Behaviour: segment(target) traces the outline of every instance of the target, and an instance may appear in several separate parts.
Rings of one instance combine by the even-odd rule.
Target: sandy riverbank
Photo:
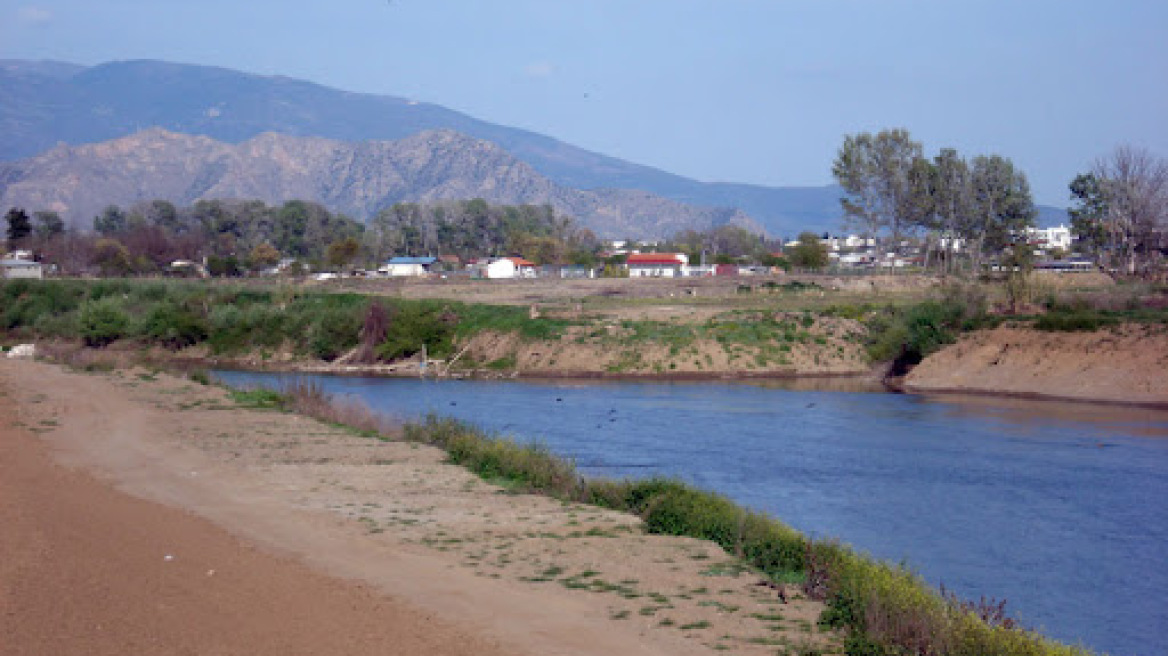
[[[1043,332],[1032,329],[1004,326],[963,335],[958,342],[928,357],[904,378],[905,389],[915,392],[964,392],[1158,406],[1168,406],[1168,325],[1124,325],[1092,332]]]
[[[821,607],[800,599],[785,604],[717,547],[695,540],[644,535],[635,517],[530,496],[509,494],[443,462],[443,453],[416,445],[369,440],[298,416],[240,408],[222,390],[143,370],[84,375],[36,362],[0,360],[0,505],[3,553],[17,555],[0,564],[0,638],[9,653],[158,653],[697,654],[724,651],[770,655],[783,645],[831,644],[813,625]]]

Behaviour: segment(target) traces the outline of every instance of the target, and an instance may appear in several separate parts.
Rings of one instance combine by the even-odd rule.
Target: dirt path
[[[24,425],[10,385],[18,377],[6,366],[0,401],[0,594],[0,649],[6,656],[167,654],[522,654],[517,646],[501,644],[468,627],[407,605],[364,584],[329,578],[294,560],[266,552],[187,512],[125,495],[85,473],[54,465],[47,445],[32,434],[48,430],[52,419],[42,418],[33,426]],[[101,420],[90,412],[106,398],[90,398],[73,420],[99,427]]]
[[[239,408],[221,390],[146,371],[84,375],[36,362],[0,360],[0,548],[0,579],[0,641],[9,653],[153,653],[698,654],[716,651],[763,655],[815,645],[833,653],[839,641],[813,626],[821,607],[800,598],[784,604],[717,547],[694,540],[645,536],[633,517],[531,496],[509,494],[443,462],[441,452],[414,445],[370,440],[293,415]],[[56,466],[53,459],[97,476]]]

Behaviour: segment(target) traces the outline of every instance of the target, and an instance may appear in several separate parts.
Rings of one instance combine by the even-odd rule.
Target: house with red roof
[[[483,267],[483,277],[491,279],[535,278],[537,274],[536,265],[528,260],[518,257],[504,257],[492,260]]]
[[[688,257],[682,253],[629,253],[627,257],[627,265],[630,277],[652,277],[663,278],[682,277],[684,268],[688,266]]]

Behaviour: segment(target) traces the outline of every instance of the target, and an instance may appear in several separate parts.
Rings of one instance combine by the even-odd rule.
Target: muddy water
[[[401,379],[315,377],[328,391],[359,397],[378,410],[411,418],[438,411],[523,440],[539,440],[576,461],[586,473],[613,477],[670,474],[722,492],[751,507],[769,512],[808,534],[838,538],[878,557],[907,563],[933,584],[942,583],[967,598],[1006,598],[1013,617],[1056,638],[1118,655],[1168,654],[1168,412],[1076,404],[886,394],[835,381],[825,390],[808,383],[782,384],[425,381]],[[219,376],[232,385],[279,385],[284,375],[221,372]]]

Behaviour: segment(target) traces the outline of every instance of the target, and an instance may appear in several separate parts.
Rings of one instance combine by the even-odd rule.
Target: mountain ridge
[[[318,136],[345,141],[398,140],[428,129],[449,129],[497,144],[560,186],[582,189],[640,189],[683,203],[717,207],[736,207],[759,221],[771,235],[791,236],[806,228],[817,232],[842,230],[838,187],[774,187],[723,182],[703,182],[593,152],[535,132],[491,123],[435,104],[395,96],[342,91],[313,82],[282,76],[266,76],[219,67],[146,60],[110,62],[87,67],[61,62],[28,62],[7,59],[0,63],[0,89],[22,102],[0,102],[0,161],[32,157],[63,141],[74,145],[107,141],[156,126],[177,132],[207,136],[237,144],[269,130],[296,136]],[[1067,221],[1064,210],[1043,206],[1041,223]]]
[[[161,198],[184,206],[203,199],[258,199],[270,204],[296,199],[309,200],[365,220],[395,203],[481,198],[493,203],[549,204],[603,237],[666,237],[685,229],[705,229],[729,223],[759,232],[763,229],[742,211],[686,205],[639,190],[579,190],[557,184],[495,144],[448,130],[430,130],[400,140],[351,142],[266,132],[236,145],[203,136],[183,134],[152,127],[132,135],[100,143],[75,146],[61,144],[36,157],[0,165],[0,204],[58,211],[72,226],[83,227],[108,204],[126,205]]]

